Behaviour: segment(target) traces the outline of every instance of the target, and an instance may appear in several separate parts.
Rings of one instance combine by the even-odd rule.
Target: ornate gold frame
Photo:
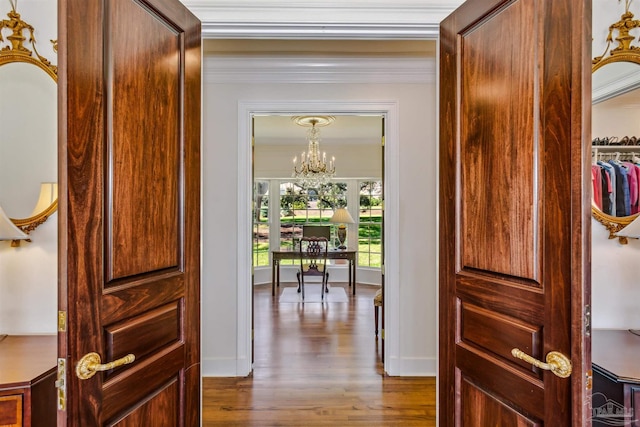
[[[634,20],[634,15],[629,10],[629,5],[631,0],[626,0],[625,5],[625,11],[622,15],[620,20],[609,26],[609,32],[606,40],[607,44],[605,51],[601,56],[594,57],[592,61],[592,73],[607,64],[618,62],[628,62],[640,65],[640,47],[634,46],[632,44],[636,37],[630,34],[629,31],[640,27],[640,20]],[[628,244],[627,237],[620,236],[616,236],[616,233],[629,224],[639,215],[637,214],[626,217],[614,217],[604,213],[592,205],[592,214],[594,218],[606,227],[609,232],[609,240],[618,237],[620,244]],[[615,30],[619,34],[614,38],[618,45],[611,50],[611,46],[614,41],[613,34]]]
[[[9,19],[0,20],[0,43],[5,41],[2,35],[3,30],[8,29],[12,31],[11,35],[6,36],[7,41],[7,45],[0,49],[0,66],[10,63],[19,62],[29,63],[40,68],[48,74],[54,81],[57,85],[58,79],[58,67],[37,52],[33,26],[22,20],[13,6],[12,9],[7,15]],[[30,217],[21,219],[11,218],[12,222],[25,233],[28,234],[48,219],[58,208],[58,200],[56,199],[50,206],[39,213]],[[57,51],[57,41],[52,40],[54,51]],[[20,241],[14,241],[11,246],[17,246]],[[30,46],[32,50],[24,46],[26,42]],[[25,37],[24,32],[28,32],[29,38]]]
[[[609,239],[613,239],[618,238],[621,244],[627,244],[628,240],[627,237],[622,236],[618,236],[615,234],[631,223],[639,214],[636,214],[632,216],[622,217],[615,217],[604,213],[598,209],[592,206],[592,213],[593,217],[606,227],[609,232]]]
[[[630,30],[640,28],[640,20],[633,20],[634,15],[629,10],[630,0],[626,0],[625,11],[619,20],[609,26],[609,32],[606,40],[607,44],[605,51],[601,56],[594,57],[592,61],[592,73],[601,67],[607,64],[617,62],[630,62],[640,64],[640,47],[632,46],[635,36],[629,34]],[[618,44],[616,48],[610,49],[613,42],[613,32],[618,31],[618,35],[615,39]]]

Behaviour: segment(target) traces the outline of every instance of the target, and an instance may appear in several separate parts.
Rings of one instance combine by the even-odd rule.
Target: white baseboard
[[[239,366],[245,365],[244,361],[231,358],[203,358],[201,363],[202,371],[202,377],[246,377],[251,372],[239,372]]]
[[[394,376],[400,376],[435,377],[437,372],[437,358],[404,358],[402,359],[394,359],[389,361],[389,375]],[[235,359],[210,358],[202,360],[202,377],[245,377],[250,373],[238,372],[237,368],[240,365]]]
[[[387,373],[391,376],[406,376],[429,377],[437,377],[437,358],[404,358],[400,359],[391,357],[387,365]]]

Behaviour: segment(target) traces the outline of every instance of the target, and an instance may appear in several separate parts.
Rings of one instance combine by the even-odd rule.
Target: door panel
[[[179,400],[179,387],[176,381],[173,381],[139,407],[135,408],[126,418],[113,424],[114,427],[139,427],[145,425],[147,420],[151,419],[152,415],[159,412],[164,413],[166,418],[159,420],[159,424],[154,424],[154,427],[173,427],[179,425],[179,408],[177,404]]]
[[[107,2],[106,20],[109,36],[105,46],[111,57],[107,65],[107,77],[110,81],[107,90],[107,175],[106,200],[109,219],[106,239],[108,247],[107,257],[108,287],[118,284],[118,280],[148,273],[154,276],[164,273],[166,269],[181,270],[183,254],[178,242],[183,240],[179,219],[178,203],[185,198],[180,183],[182,141],[180,137],[180,104],[181,74],[180,34],[160,15],[131,0]],[[131,230],[135,230],[135,244],[130,244]],[[150,173],[135,173],[138,168],[145,168]],[[147,120],[153,111],[153,127]],[[132,43],[132,40],[145,40],[143,44]],[[153,100],[152,106],[140,100]],[[173,285],[180,285],[178,274]]]
[[[589,303],[589,237],[588,150],[589,133],[581,130],[589,115],[583,94],[590,94],[589,74],[590,35],[582,22],[591,21],[589,0],[469,0],[441,24],[440,161],[440,425],[549,425],[558,426],[581,425],[586,421],[588,397],[588,338],[584,323],[585,306]],[[515,347],[542,361],[551,350],[570,356],[575,372],[566,380],[511,355]]]
[[[500,401],[495,399],[489,394],[470,382],[462,380],[462,401],[472,403],[463,407],[463,426],[487,427],[481,420],[492,419],[499,420],[501,426],[535,427],[542,425],[524,417]],[[479,408],[480,413],[476,412]]]
[[[460,168],[460,196],[465,202],[461,207],[461,261],[460,269],[516,277],[528,286],[539,287],[540,266],[539,258],[540,245],[537,184],[540,180],[538,165],[541,146],[534,147],[534,139],[539,123],[534,118],[534,93],[538,85],[535,79],[537,61],[542,58],[535,55],[517,56],[518,52],[535,52],[534,48],[541,36],[533,20],[535,1],[517,1],[492,16],[487,17],[466,30],[461,38],[460,61],[464,66],[461,70],[461,81],[460,160],[464,166]],[[513,38],[513,42],[494,49],[496,39]],[[486,117],[495,117],[501,120],[482,120]],[[499,80],[495,76],[507,77]]]
[[[200,204],[200,23],[178,0],[60,0],[61,25],[60,62],[64,82],[60,92],[61,184],[66,191],[61,195],[60,260],[60,310],[67,312],[68,328],[59,332],[59,356],[67,362],[66,407],[58,412],[59,426],[118,425],[199,426],[200,374],[199,360]],[[74,370],[82,356],[96,351],[104,364],[133,353],[135,361],[80,380]]]

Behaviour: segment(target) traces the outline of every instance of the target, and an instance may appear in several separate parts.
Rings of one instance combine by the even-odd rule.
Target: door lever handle
[[[92,377],[99,371],[107,371],[123,365],[132,363],[135,359],[134,354],[129,354],[119,359],[105,364],[101,364],[101,359],[99,353],[91,352],[82,357],[76,366],[76,374],[78,378],[85,380]]]
[[[516,348],[513,348],[511,352],[514,357],[522,360],[544,370],[549,370],[557,376],[562,378],[566,378],[570,376],[572,372],[572,365],[570,359],[562,353],[555,351],[549,352],[546,357],[546,363],[534,358],[531,356]]]

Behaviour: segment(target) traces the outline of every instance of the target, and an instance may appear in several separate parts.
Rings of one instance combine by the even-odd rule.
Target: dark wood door
[[[590,206],[589,185],[591,8],[589,0],[469,0],[441,24],[440,88],[440,318],[439,417],[442,426],[581,426],[589,423],[590,369],[588,320],[590,279]],[[564,379],[513,356],[514,347],[544,362],[551,351],[561,352],[571,360],[573,373]]]
[[[60,169],[59,308],[68,321],[59,324],[59,357],[66,366],[66,402],[60,402],[57,425],[80,426],[198,426],[200,421],[200,344],[199,340],[200,246],[200,152],[201,56],[200,23],[178,0],[59,0],[60,117]],[[82,357],[95,351],[103,364],[134,354],[134,362],[80,380],[76,370]],[[83,368],[89,372],[97,359]]]
[[[386,228],[384,208],[385,204],[385,174],[386,169],[385,164],[386,129],[386,116],[383,116],[381,126],[382,139],[381,150],[381,160],[382,204],[383,209],[381,221],[381,263],[381,277],[382,303],[381,308],[374,307],[374,310],[378,310],[381,312],[380,316],[381,338],[381,351],[380,349],[381,360],[384,364],[385,346],[385,311],[384,307],[386,286],[385,273],[385,252],[386,242],[384,237]]]

